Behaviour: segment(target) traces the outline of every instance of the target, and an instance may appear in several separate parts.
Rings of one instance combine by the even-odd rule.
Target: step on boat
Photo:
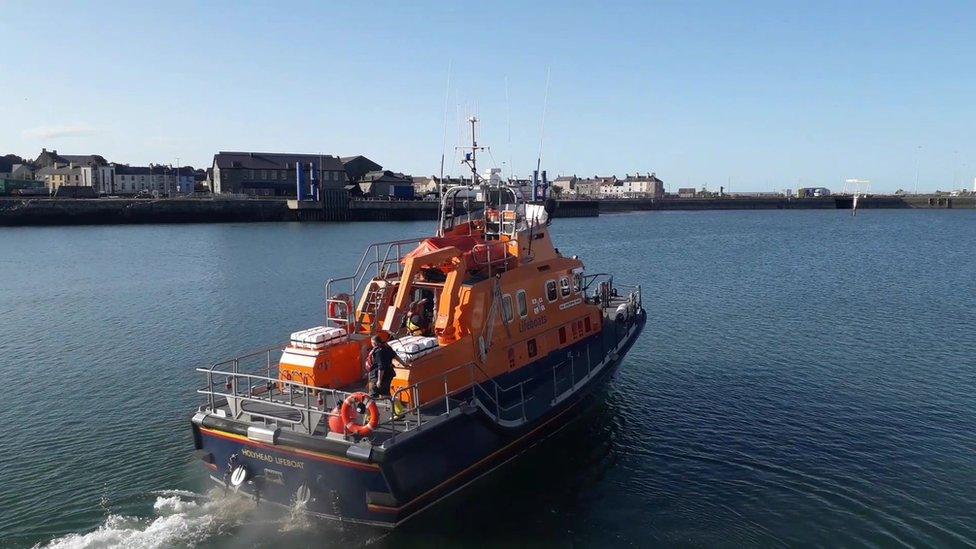
[[[353,275],[326,282],[326,325],[293,333],[287,343],[199,368],[205,384],[196,391],[206,399],[190,420],[197,457],[205,464],[214,482],[266,502],[287,505],[301,504],[311,514],[338,520],[395,527],[510,460],[578,417],[616,368],[642,330],[646,319],[640,287],[620,284],[608,273],[588,273],[579,257],[560,254],[550,235],[551,200],[544,205],[523,199],[518,189],[478,177],[476,163],[477,144],[474,140],[465,160],[472,172],[472,184],[445,190],[435,236],[370,244]],[[385,340],[398,357],[389,397],[372,398],[366,391],[365,361],[375,334]]]

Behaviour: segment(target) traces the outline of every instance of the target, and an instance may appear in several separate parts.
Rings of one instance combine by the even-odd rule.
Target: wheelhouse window
[[[517,293],[517,300],[519,316],[523,318],[527,317],[527,305],[526,294],[525,290],[519,290]]]
[[[546,289],[547,299],[551,302],[557,300],[557,288],[555,280],[550,280],[546,282]]]
[[[503,313],[505,323],[510,323],[514,318],[512,299],[511,295],[507,294],[503,296]]]
[[[583,275],[580,271],[573,274],[573,292],[578,293],[582,290],[583,282]]]
[[[569,279],[567,277],[561,277],[560,282],[561,293],[562,297],[566,297],[570,295],[571,292],[570,287]]]

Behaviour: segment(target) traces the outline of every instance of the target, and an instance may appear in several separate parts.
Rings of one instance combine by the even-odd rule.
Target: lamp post
[[[959,171],[959,151],[954,149],[953,154],[953,175],[952,188],[956,189],[958,173]]]
[[[914,195],[918,195],[919,170],[920,156],[922,148],[920,144],[916,149],[915,168]]]

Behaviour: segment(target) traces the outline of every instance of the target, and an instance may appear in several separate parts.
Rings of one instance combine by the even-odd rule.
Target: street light
[[[917,195],[918,193],[919,171],[920,156],[922,148],[921,144],[916,148],[915,177],[914,194]]]

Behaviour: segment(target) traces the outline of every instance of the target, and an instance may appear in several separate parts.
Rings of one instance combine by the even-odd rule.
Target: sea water
[[[324,280],[350,273],[368,242],[428,235],[430,222],[333,224],[214,224],[0,229],[0,473],[0,547],[347,546],[411,547],[429,544],[634,546],[851,545],[972,545],[976,538],[976,211],[864,211],[854,218],[844,211],[689,212],[620,214],[591,219],[556,219],[551,230],[562,253],[581,256],[590,272],[612,272],[619,282],[642,284],[649,316],[646,330],[602,394],[600,405],[552,440],[394,532],[307,519],[299,509],[273,509],[208,484],[203,466],[193,460],[189,423],[203,380],[194,367],[282,340],[292,332],[322,323]]]

